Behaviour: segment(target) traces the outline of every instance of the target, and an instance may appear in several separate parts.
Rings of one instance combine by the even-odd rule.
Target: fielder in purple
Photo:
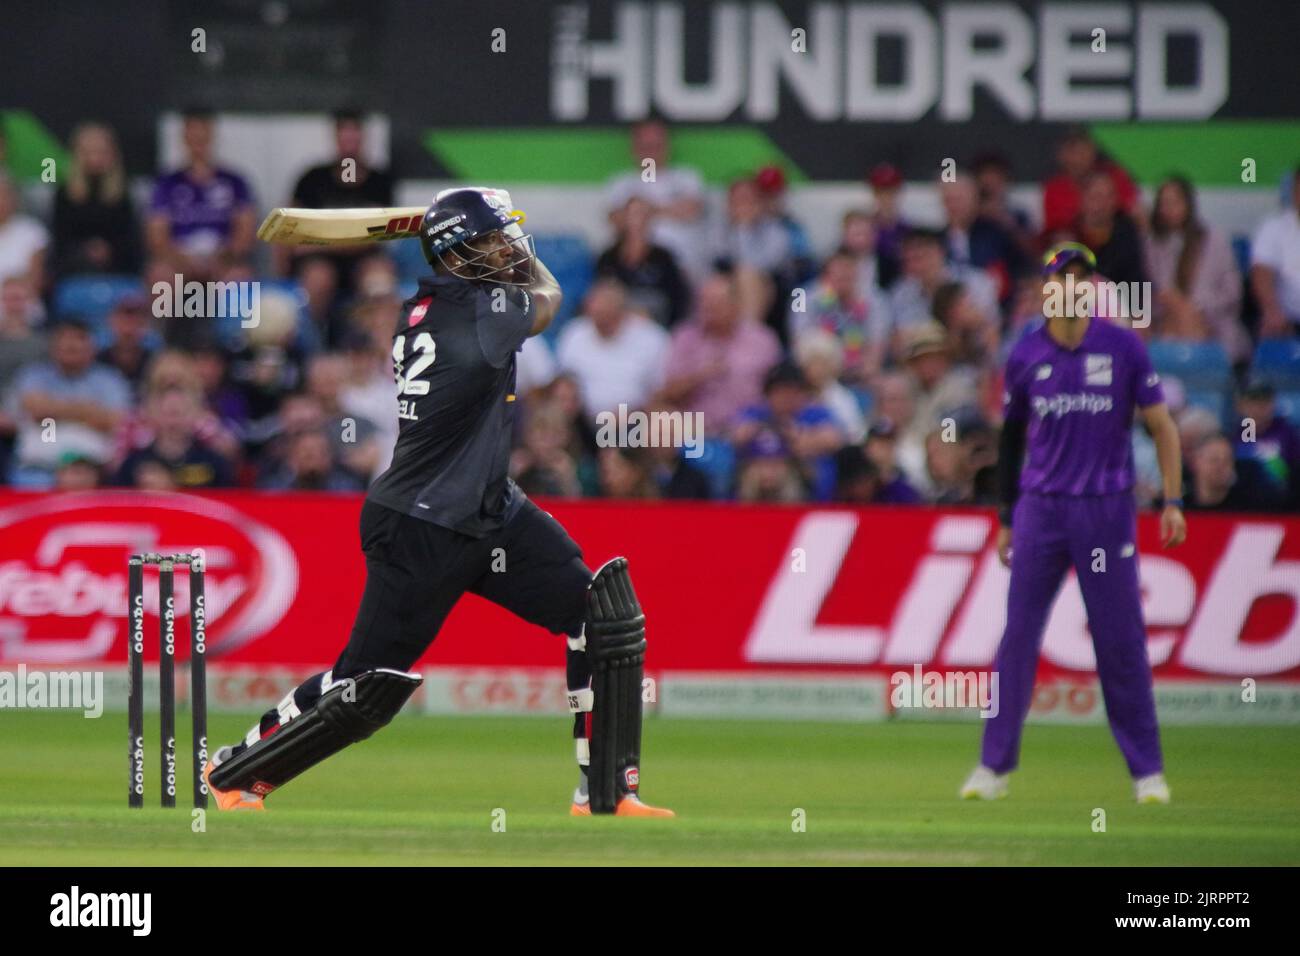
[[[998,552],[1011,571],[1006,628],[995,659],[1000,694],[998,714],[984,722],[981,765],[961,793],[965,796],[1003,796],[1006,774],[1017,767],[1023,724],[1030,705],[1044,629],[1052,604],[1070,568],[1074,567],[1085,603],[1108,720],[1143,802],[1167,802],[1138,574],[1131,427],[1137,413],[1155,440],[1165,486],[1161,536],[1167,547],[1186,537],[1181,508],[1181,468],[1177,429],[1165,406],[1161,385],[1139,337],[1111,321],[1068,310],[1025,334],[1010,353],[1005,371],[1004,422],[999,469],[1002,505]],[[1073,274],[1077,283],[1093,281],[1095,262],[1088,248],[1072,243],[1049,252],[1044,270],[1049,280]]]

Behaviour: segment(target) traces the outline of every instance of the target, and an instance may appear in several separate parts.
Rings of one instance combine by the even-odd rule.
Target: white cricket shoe
[[[1170,804],[1171,796],[1170,789],[1162,773],[1154,773],[1134,780],[1135,799],[1138,804]]]
[[[1008,774],[997,774],[981,764],[975,768],[960,789],[960,798],[967,800],[973,799],[992,800],[1006,798],[1008,791]]]

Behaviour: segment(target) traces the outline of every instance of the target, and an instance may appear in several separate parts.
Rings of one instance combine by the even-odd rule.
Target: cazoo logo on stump
[[[0,509],[0,659],[39,664],[125,658],[127,640],[136,639],[145,616],[157,618],[157,587],[147,588],[144,608],[127,608],[127,556],[133,552],[188,552],[203,549],[207,571],[204,631],[209,652],[226,653],[274,627],[291,604],[298,586],[298,564],[293,550],[280,533],[223,502],[190,495],[100,492],[25,499]],[[177,575],[175,604],[181,614],[189,614],[188,575]],[[144,624],[146,650],[155,654],[155,624]]]

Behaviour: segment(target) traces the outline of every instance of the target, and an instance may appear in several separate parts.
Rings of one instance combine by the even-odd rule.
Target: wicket
[[[159,566],[159,583],[161,799],[162,807],[176,807],[177,780],[175,744],[175,631],[174,566],[180,564],[189,566],[191,656],[190,660],[193,755],[193,807],[207,808],[208,790],[202,774],[207,761],[206,704],[206,609],[204,591],[204,563],[202,554],[168,554],[146,553],[131,555],[128,560],[129,620],[128,668],[129,775],[129,807],[144,807],[144,733],[143,729],[144,565]]]

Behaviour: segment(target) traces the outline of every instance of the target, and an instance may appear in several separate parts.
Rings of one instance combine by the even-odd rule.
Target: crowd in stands
[[[1183,440],[1188,508],[1286,511],[1300,505],[1300,434],[1289,418],[1300,411],[1300,170],[1286,184],[1286,200],[1241,250],[1198,210],[1194,185],[1172,174],[1148,198],[1081,128],[1063,135],[1038,208],[1022,208],[1010,199],[1016,170],[1002,153],[974,155],[936,183],[943,213],[935,222],[908,222],[900,199],[909,187],[891,164],[867,162],[861,202],[843,210],[835,248],[814,251],[778,167],[757,169],[713,195],[696,169],[674,162],[669,129],[653,119],[632,127],[628,171],[607,185],[609,244],[589,257],[590,282],[567,319],[519,352],[517,433],[510,471],[527,493],[540,495],[957,505],[993,503],[1002,362],[1019,335],[1043,319],[1041,254],[1060,240],[1086,243],[1110,281],[1152,283],[1147,339]],[[136,208],[112,129],[86,122],[70,136],[70,158],[44,220],[24,212],[0,142],[0,480],[17,487],[190,489],[228,487],[360,491],[387,466],[397,426],[390,348],[404,285],[389,247],[257,249],[258,205],[244,176],[217,163],[212,116],[192,112],[183,121],[184,166],[156,176],[146,208]],[[320,207],[393,205],[393,178],[365,164],[361,118],[347,113],[335,117],[337,155],[304,172],[292,193],[268,203]],[[156,316],[149,290],[179,274],[187,281],[263,280],[257,325]],[[705,438],[699,456],[671,447],[609,447],[598,439],[597,416],[619,409],[700,414]],[[78,308],[74,292],[87,276],[127,277],[97,317]],[[1139,499],[1155,503],[1160,481],[1150,441],[1134,428]]]

